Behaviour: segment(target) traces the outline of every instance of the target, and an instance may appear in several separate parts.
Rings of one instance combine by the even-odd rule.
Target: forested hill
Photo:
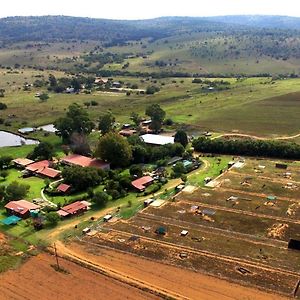
[[[258,30],[258,27],[264,28],[281,29],[291,29],[300,30],[300,18],[296,18],[273,16],[233,16],[202,18],[180,17],[168,17],[146,20],[129,21],[98,19],[58,16],[44,16],[42,17],[12,17],[0,19],[0,38],[1,42],[36,41],[69,40],[73,39],[88,40],[97,40],[116,44],[131,40],[138,40],[144,38],[158,39],[176,35],[179,33],[208,32],[221,32],[225,33],[238,32],[251,29]]]

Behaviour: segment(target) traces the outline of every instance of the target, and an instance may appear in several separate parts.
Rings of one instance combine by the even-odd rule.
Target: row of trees
[[[192,144],[195,150],[201,152],[223,154],[237,155],[256,156],[274,157],[279,158],[296,159],[300,159],[300,146],[294,143],[290,143],[275,141],[249,140],[234,140],[216,139],[212,140],[204,137],[199,138],[194,140]]]

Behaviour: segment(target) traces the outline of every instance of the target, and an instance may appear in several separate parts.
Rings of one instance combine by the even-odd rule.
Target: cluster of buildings
[[[99,168],[105,170],[110,169],[110,164],[98,159],[75,154],[73,154],[64,158],[59,161],[54,161],[44,160],[36,162],[26,158],[18,158],[12,161],[16,167],[23,170],[22,172],[24,177],[33,176],[39,176],[45,178],[53,179],[57,179],[61,177],[61,171],[55,168],[59,164],[67,166],[71,166],[92,167]],[[64,190],[67,186],[61,186],[60,189]]]

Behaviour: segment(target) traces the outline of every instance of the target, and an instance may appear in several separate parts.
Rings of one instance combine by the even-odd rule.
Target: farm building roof
[[[45,167],[45,168],[40,169],[36,171],[37,174],[45,176],[51,178],[55,178],[59,176],[61,172],[61,171],[56,170],[52,168]]]
[[[63,207],[60,209],[70,214],[73,214],[83,209],[87,209],[87,206],[81,202],[79,201],[77,201],[73,203]]]
[[[39,209],[41,207],[37,205],[25,200],[19,200],[17,201],[11,201],[5,205],[5,208],[18,213],[22,215],[25,215],[28,211],[33,210]]]
[[[174,137],[168,136],[159,135],[151,134],[146,134],[139,137],[147,144],[158,145],[174,144]]]
[[[18,224],[16,223],[22,219],[16,216],[12,215],[13,216],[10,216],[3,220],[1,220],[1,224],[2,223],[5,225],[13,225]]]
[[[61,209],[57,211],[57,214],[62,217],[65,217],[69,215],[69,213]]]
[[[23,167],[25,167],[33,163],[34,163],[34,161],[26,158],[18,158],[12,161],[14,162],[14,163]]]
[[[155,180],[150,176],[144,176],[131,182],[132,185],[137,189],[141,191],[143,191],[146,187],[146,185],[151,183]]]
[[[31,164],[26,167],[26,170],[33,172],[35,172],[44,168],[46,168],[50,166],[50,161],[46,160],[41,161],[35,162]]]
[[[97,159],[75,154],[73,154],[66,157],[61,160],[63,163],[71,165],[75,165],[83,167],[94,167],[98,168],[105,169],[109,168],[110,164],[105,162],[98,159]]]
[[[57,190],[64,193],[68,191],[71,187],[72,186],[63,183],[61,184],[57,187]]]

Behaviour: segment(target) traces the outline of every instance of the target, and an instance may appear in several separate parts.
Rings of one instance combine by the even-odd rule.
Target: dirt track
[[[300,133],[295,135],[289,136],[282,136],[273,138],[261,137],[253,135],[244,134],[234,133],[229,133],[225,134],[222,134],[213,138],[214,139],[216,139],[226,137],[242,137],[254,139],[261,140],[272,140],[270,139],[277,140],[287,140],[294,139],[300,137]]]
[[[173,294],[178,294],[176,298],[183,299],[211,300],[220,299],[231,300],[235,299],[242,300],[268,300],[275,299],[282,300],[287,298],[262,292],[249,288],[230,283],[216,278],[179,268],[140,258],[129,254],[125,254],[117,251],[100,249],[96,254],[88,253],[81,245],[73,244],[68,246],[68,251],[69,255],[76,254],[77,257],[82,257],[88,260],[96,266],[107,268],[125,276],[129,276],[148,285],[162,290],[169,291]]]
[[[49,265],[54,263],[54,258],[46,254],[42,254],[30,259],[16,271],[8,271],[0,276],[0,288],[1,292],[0,297],[1,300],[87,300],[107,299],[116,300],[131,299],[129,300],[149,299],[160,299],[157,297],[122,283],[113,279],[86,269],[68,261],[60,259],[61,265],[71,274],[64,274],[56,271]]]

